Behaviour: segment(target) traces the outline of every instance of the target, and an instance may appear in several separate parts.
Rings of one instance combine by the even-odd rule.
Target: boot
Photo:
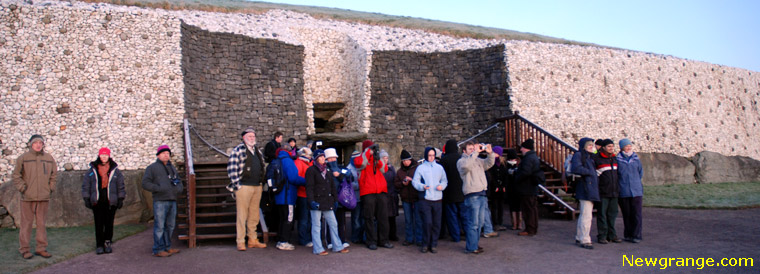
[[[248,247],[251,248],[266,248],[266,244],[262,243],[259,242],[257,238],[252,240],[249,240]]]

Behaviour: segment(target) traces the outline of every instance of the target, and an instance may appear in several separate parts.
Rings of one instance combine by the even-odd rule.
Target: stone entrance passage
[[[313,103],[314,121],[315,133],[336,132],[342,132],[344,127],[345,118],[344,111],[345,104],[341,102],[334,103]]]

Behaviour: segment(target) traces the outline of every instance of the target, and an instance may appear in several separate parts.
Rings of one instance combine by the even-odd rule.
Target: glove
[[[124,198],[119,198],[117,202],[116,208],[119,209],[121,209],[123,205]]]
[[[91,209],[93,208],[93,206],[91,202],[90,198],[83,198],[84,202],[86,208]]]
[[[319,210],[319,206],[320,206],[318,202],[314,201],[313,200],[310,204],[310,208],[313,210]]]

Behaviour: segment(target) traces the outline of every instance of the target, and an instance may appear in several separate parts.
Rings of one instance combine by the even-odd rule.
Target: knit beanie
[[[614,142],[610,139],[604,139],[603,141],[602,139],[601,146],[604,147],[608,145],[614,145]]]
[[[164,145],[159,146],[157,149],[157,151],[156,155],[158,155],[164,151],[169,151],[171,155],[171,151],[169,147],[169,146],[164,144]]]
[[[314,151],[314,158],[313,156],[314,160],[315,160],[321,156],[325,156],[325,151],[321,149],[316,149],[318,150]]]
[[[603,146],[602,143],[603,143],[603,139],[598,139],[595,141],[595,145],[602,146]]]
[[[110,158],[111,153],[110,149],[106,147],[102,147],[98,152],[98,156],[101,155],[108,155]]]
[[[507,160],[517,159],[518,158],[517,151],[514,149],[507,149]]]
[[[248,133],[254,133],[255,135],[255,129],[253,127],[249,127],[247,128],[241,133],[241,137]]]
[[[624,148],[625,146],[630,145],[632,144],[631,140],[630,140],[626,138],[619,140],[619,145],[620,149]]]
[[[380,150],[379,154],[380,158],[387,157],[389,157],[389,155],[387,151],[385,150]]]
[[[352,152],[351,157],[351,158],[355,158],[360,156],[361,154],[361,152],[355,150],[355,151]]]
[[[532,139],[528,139],[522,143],[521,146],[523,148],[530,150],[534,150],[534,140]]]
[[[362,142],[362,151],[375,144],[370,140],[366,140]]]
[[[413,158],[411,154],[407,151],[406,150],[402,150],[400,157],[400,158],[402,161],[407,160],[411,160]]]
[[[40,141],[44,143],[45,141],[43,137],[41,135],[35,134],[36,135],[32,135],[28,143],[30,145],[37,141]]]
[[[496,146],[493,148],[493,152],[497,154],[498,156],[502,156],[503,152],[503,148],[500,146]]]

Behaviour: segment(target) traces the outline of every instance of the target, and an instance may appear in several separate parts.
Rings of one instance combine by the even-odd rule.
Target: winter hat
[[[171,155],[171,151],[169,147],[169,146],[164,144],[164,145],[159,146],[157,149],[157,151],[156,155],[158,155],[164,151],[169,151]]]
[[[325,151],[321,149],[316,149],[318,150],[314,151],[314,157],[313,157],[315,160],[321,156],[325,156]]]
[[[361,154],[361,152],[355,150],[355,151],[352,152],[351,157],[352,158],[359,157]]]
[[[380,150],[379,154],[380,158],[387,157],[389,157],[389,155],[387,151],[385,150]]]
[[[400,157],[400,158],[402,161],[407,160],[411,160],[413,158],[411,154],[407,151],[406,150],[402,150]]]
[[[631,140],[630,140],[626,138],[619,140],[619,145],[620,149],[624,148],[625,146],[630,145],[632,144]]]
[[[255,135],[255,129],[253,127],[249,127],[247,128],[241,133],[241,137],[248,133],[254,133]]]
[[[324,151],[325,157],[328,158],[335,157],[333,158],[338,158],[338,156],[336,150],[333,148],[329,148],[325,150]]]
[[[28,143],[30,145],[37,141],[45,142],[44,138],[41,135],[35,134],[33,135],[32,135]]]
[[[375,144],[370,140],[366,140],[362,142],[362,150],[364,150],[373,145]]]
[[[594,144],[594,139],[588,138],[589,137],[584,137],[579,140],[579,150],[583,151],[585,147],[588,143],[590,143]]]
[[[503,152],[503,148],[500,146],[496,146],[493,148],[493,152],[497,154],[498,156],[502,156]]]
[[[507,149],[506,152],[507,156],[507,160],[517,159],[518,158],[517,151],[514,149]]]
[[[312,153],[311,149],[307,147],[302,147],[304,148],[299,149],[297,153],[299,157],[303,157],[302,156],[307,158],[311,158],[312,154]]]
[[[101,155],[108,155],[110,158],[111,153],[110,149],[106,147],[102,147],[98,152],[98,156]]]
[[[287,141],[287,143],[290,143],[292,140],[292,142],[296,142],[296,139],[294,138],[289,138]]]
[[[602,146],[603,139],[598,139],[595,141],[595,145]]]
[[[601,146],[604,147],[608,145],[609,145],[613,144],[614,146],[614,142],[610,139],[605,139],[601,142]]]
[[[534,140],[532,139],[528,139],[522,143],[521,146],[523,148],[529,149],[530,150],[534,150]]]

